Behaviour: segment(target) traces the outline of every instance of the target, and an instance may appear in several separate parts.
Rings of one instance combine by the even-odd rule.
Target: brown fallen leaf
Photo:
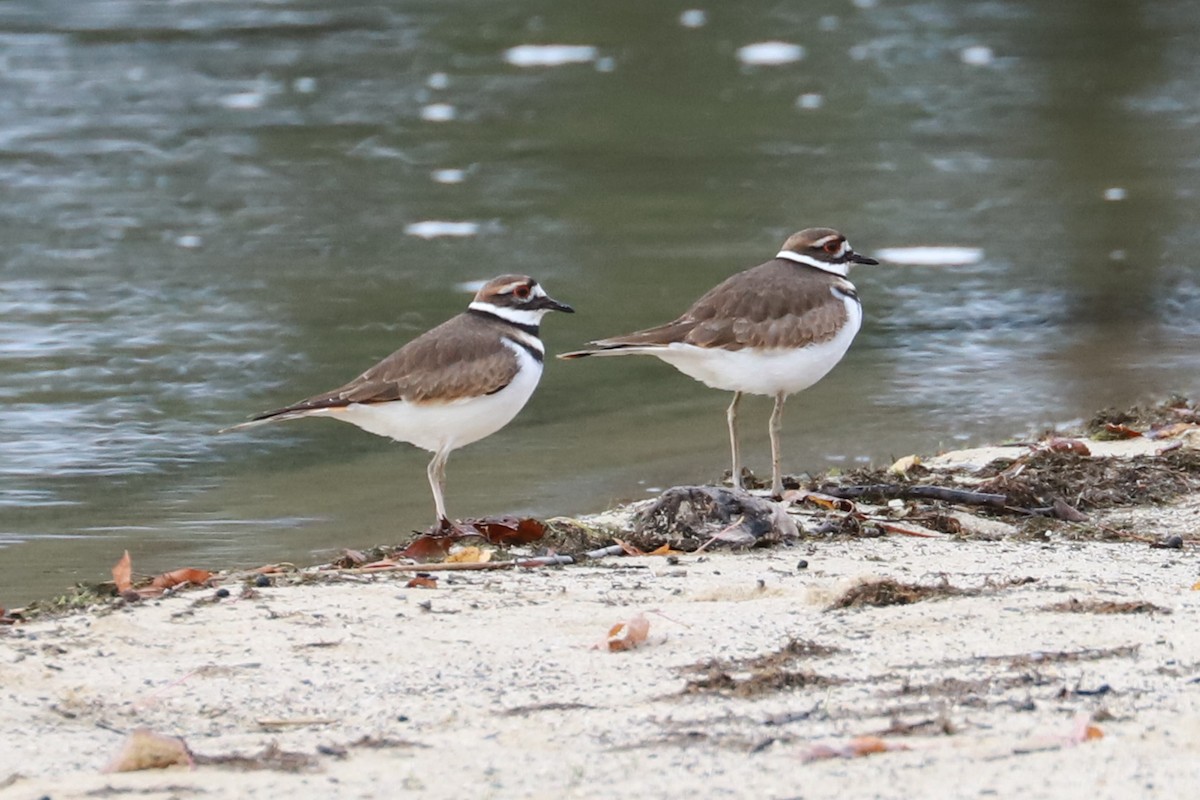
[[[125,550],[123,556],[112,568],[112,576],[118,593],[123,593],[129,590],[132,586],[132,578],[131,559],[128,550]]]
[[[435,534],[424,534],[413,540],[399,555],[404,558],[420,562],[440,561],[446,557],[451,547],[463,535],[452,533],[447,535]]]
[[[1180,436],[1196,428],[1196,425],[1183,422],[1169,424],[1149,431],[1144,434],[1146,438],[1158,439],[1171,438]]]
[[[624,622],[620,622],[610,628],[607,637],[606,644],[609,651],[614,652],[631,650],[645,643],[648,637],[650,626],[649,621],[644,614],[640,613]]]
[[[436,589],[438,585],[437,578],[427,575],[417,575],[407,582],[406,587],[411,588],[417,588]]]
[[[156,576],[151,582],[151,586],[164,589],[169,588],[185,583],[191,583],[197,585],[202,585],[211,578],[213,573],[203,570],[192,568],[183,568]]]
[[[1077,439],[1073,439],[1061,437],[1051,437],[1040,445],[1040,449],[1051,452],[1064,453],[1070,453],[1082,456],[1091,456],[1090,450],[1085,443]],[[1141,436],[1135,432],[1135,435]]]
[[[130,732],[117,755],[104,769],[105,773],[126,772],[153,769],[159,769],[178,765],[192,767],[194,764],[191,752],[182,738],[157,733],[146,728],[137,728]]]
[[[844,742],[820,743],[811,746],[800,755],[804,761],[811,761],[838,758],[853,758],[891,751],[901,751],[910,749],[906,744],[895,742],[891,742],[876,736],[864,736],[852,738]]]
[[[464,521],[465,525],[472,527],[490,543],[500,545],[524,545],[540,540],[545,535],[546,527],[544,523],[534,518],[517,518],[509,516],[489,517]]]
[[[1105,423],[1105,432],[1114,437],[1124,439],[1141,437],[1144,434],[1123,424]]]

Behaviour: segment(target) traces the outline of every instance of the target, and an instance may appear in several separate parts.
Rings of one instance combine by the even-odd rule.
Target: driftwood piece
[[[901,484],[874,484],[851,486],[839,486],[826,484],[820,488],[821,493],[835,497],[846,499],[856,499],[868,496],[876,496],[888,499],[931,499],[966,505],[979,505],[1000,508],[1009,506],[1009,498],[1003,494],[988,493],[925,485],[910,486]]]

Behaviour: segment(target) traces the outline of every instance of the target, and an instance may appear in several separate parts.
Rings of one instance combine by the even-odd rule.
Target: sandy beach
[[[747,551],[616,557],[571,566],[432,573],[436,586],[409,586],[410,572],[344,570],[269,576],[226,576],[210,586],[6,626],[0,638],[5,753],[0,762],[0,798],[187,797],[562,797],[1011,797],[1048,798],[1187,797],[1200,779],[1200,568],[1194,554],[1200,530],[1200,502],[1189,492],[1168,503],[1092,512],[1089,525],[1129,534],[1101,540],[1054,531],[1038,535],[815,535],[816,522],[845,512],[811,508],[795,517],[805,534],[794,543]],[[186,742],[188,763],[163,769],[111,773],[129,732],[142,728]],[[894,502],[856,509],[865,520],[898,506]],[[1167,459],[1162,442],[1142,446],[1148,459]],[[608,638],[624,639],[637,646],[613,650]]]

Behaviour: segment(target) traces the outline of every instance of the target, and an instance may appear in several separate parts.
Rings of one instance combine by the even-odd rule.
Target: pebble
[[[254,586],[261,588],[272,586],[271,580],[266,574],[261,574],[255,577]]]

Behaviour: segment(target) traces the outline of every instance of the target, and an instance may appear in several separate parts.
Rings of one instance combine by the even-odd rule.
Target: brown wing
[[[853,285],[838,277],[807,266],[775,260],[730,277],[707,293],[679,318],[665,325],[593,342],[601,350],[663,346],[678,342],[709,348],[736,350],[746,347],[774,348],[802,346],[831,340],[846,320],[845,303],[831,290],[836,287],[846,294],[853,294]]]
[[[473,315],[464,314],[453,318],[415,339],[342,387],[307,399],[293,405],[267,412],[254,418],[258,420],[309,410],[343,407],[355,403],[367,404],[399,400],[421,403],[449,402],[460,398],[497,392],[513,380],[519,367],[518,361],[487,321]]]

